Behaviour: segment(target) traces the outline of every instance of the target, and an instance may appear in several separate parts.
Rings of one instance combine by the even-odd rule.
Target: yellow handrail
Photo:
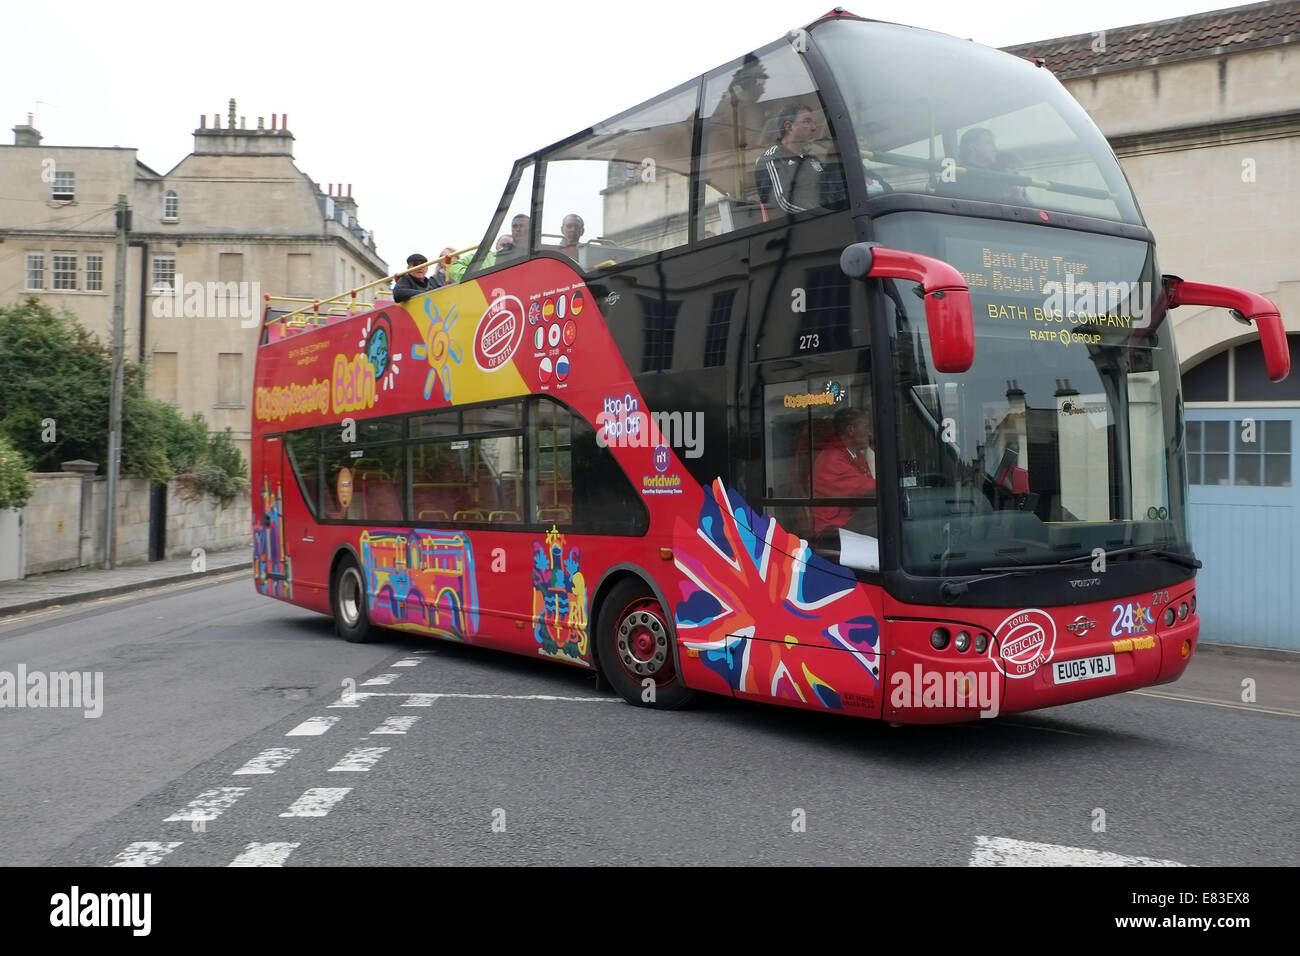
[[[414,266],[390,276],[386,276],[374,281],[324,300],[297,297],[264,295],[264,299],[268,306],[271,301],[298,302],[310,303],[310,305],[264,322],[264,327],[279,323],[286,323],[301,316],[306,318],[308,313],[317,316],[322,314],[320,307],[338,303],[328,314],[350,314],[357,305],[373,306],[372,302],[357,302],[357,294],[382,285],[386,285],[409,273],[441,263],[448,266],[457,258],[464,254],[476,251],[478,246],[460,250]]]

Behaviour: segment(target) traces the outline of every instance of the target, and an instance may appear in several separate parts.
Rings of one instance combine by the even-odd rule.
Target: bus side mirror
[[[1278,307],[1268,298],[1248,291],[1227,287],[1186,281],[1176,276],[1164,275],[1163,283],[1169,309],[1181,305],[1202,305],[1229,309],[1235,318],[1247,324],[1254,322],[1258,328],[1268,376],[1272,382],[1281,382],[1289,373],[1291,364],[1287,339]]]
[[[841,269],[852,278],[908,279],[919,283],[916,292],[924,301],[932,354],[936,370],[946,373],[961,373],[969,370],[974,358],[974,333],[972,307],[968,287],[960,273],[951,265],[941,260],[910,252],[885,248],[875,243],[856,243],[847,247],[841,255]]]

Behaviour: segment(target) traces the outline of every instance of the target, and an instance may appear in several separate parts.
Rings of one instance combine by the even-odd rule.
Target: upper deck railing
[[[325,299],[284,296],[265,294],[264,329],[263,344],[274,342],[306,330],[322,327],[392,302],[391,298],[380,296],[367,297],[363,294],[389,285],[401,277],[423,268],[431,268],[440,264],[448,268],[462,255],[477,251],[477,245],[448,254]],[[300,307],[272,316],[278,310],[273,308],[272,303],[303,303]]]

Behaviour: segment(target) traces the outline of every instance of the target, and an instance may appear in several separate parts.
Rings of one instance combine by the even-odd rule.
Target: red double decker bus
[[[700,691],[900,722],[948,721],[1062,704],[1176,680],[1195,651],[1198,624],[1188,523],[1183,411],[1171,313],[1180,304],[1219,305],[1258,325],[1271,377],[1285,377],[1290,362],[1277,309],[1262,297],[1162,274],[1150,234],[1115,156],[1089,118],[1042,65],[931,32],[836,13],[518,162],[481,244],[449,270],[459,281],[403,302],[355,306],[358,296],[266,313],[255,384],[254,521],[277,560],[258,564],[262,592],[333,616],[342,637],[364,641],[379,624],[598,669],[628,702],[671,709]]]

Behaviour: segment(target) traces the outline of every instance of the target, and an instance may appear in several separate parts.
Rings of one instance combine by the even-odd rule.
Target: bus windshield
[[[855,133],[870,197],[902,192],[1029,206],[1137,224],[1142,221],[1122,170],[1108,144],[1080,106],[1050,72],[1022,59],[970,42],[914,28],[876,22],[838,19],[821,24],[814,35],[838,82]]]
[[[1150,245],[1135,240],[1001,222],[902,211],[876,220],[877,234],[887,245],[916,250],[951,262],[970,284],[976,331],[975,361],[968,373],[951,377],[933,369],[923,307],[905,283],[886,283],[897,341],[894,374],[904,569],[916,575],[970,574],[993,568],[1066,562],[1103,551],[1142,547],[1187,552],[1186,481],[1179,459],[1182,425],[1172,324],[1154,298],[1160,279]]]

